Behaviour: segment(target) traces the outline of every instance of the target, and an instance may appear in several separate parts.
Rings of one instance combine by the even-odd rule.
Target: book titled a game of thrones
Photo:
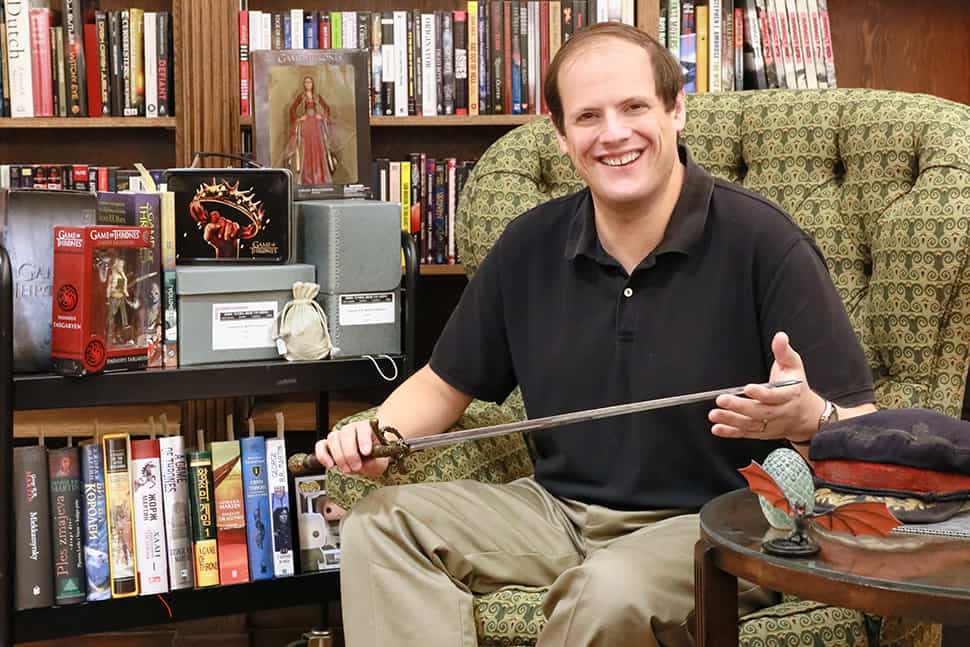
[[[286,450],[284,437],[266,439],[266,451],[267,473],[272,529],[274,572],[275,577],[293,576],[295,570],[292,531],[292,517],[290,509]]]
[[[171,590],[190,588],[194,585],[192,554],[190,511],[188,495],[188,471],[182,435],[159,438],[163,499],[164,503],[165,533],[168,553],[169,585]]]
[[[272,541],[270,536],[271,528],[268,490],[265,439],[259,436],[240,438],[243,486],[245,499],[246,529],[250,580],[271,579],[274,575]]]
[[[193,551],[195,583],[198,588],[219,585],[219,572],[216,525],[213,492],[211,455],[206,450],[188,453],[188,468],[189,494],[191,502]]]
[[[157,439],[131,440],[131,464],[133,512],[139,586],[141,596],[168,592],[168,563],[165,537],[159,444]]]
[[[246,522],[239,442],[235,440],[211,442],[212,465],[215,499],[219,562],[220,584],[225,585],[249,581],[249,574],[246,535]]]

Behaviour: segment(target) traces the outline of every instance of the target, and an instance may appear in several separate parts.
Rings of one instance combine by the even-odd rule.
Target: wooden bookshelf
[[[49,117],[36,117],[34,118],[0,118],[0,129],[64,129],[87,128],[134,128],[175,129],[177,120],[173,117],[148,118],[142,117],[91,117],[79,118]]]
[[[463,265],[459,264],[422,264],[420,267],[420,274],[424,276],[464,276],[465,271]]]

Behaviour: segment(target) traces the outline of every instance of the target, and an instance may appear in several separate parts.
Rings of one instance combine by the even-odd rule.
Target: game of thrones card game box
[[[167,170],[165,177],[168,190],[175,194],[176,263],[181,264],[203,262],[252,262],[284,263],[292,258],[292,196],[291,173],[286,169],[254,168],[228,168],[222,169],[183,168]]]
[[[65,375],[80,376],[101,371],[144,368],[147,364],[150,329],[148,307],[152,279],[157,280],[158,268],[153,255],[141,253],[152,246],[150,228],[90,225],[81,227],[54,227],[54,241],[52,363],[54,371]]]

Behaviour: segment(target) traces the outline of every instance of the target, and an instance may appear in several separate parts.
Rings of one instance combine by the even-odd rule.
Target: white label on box
[[[395,320],[395,295],[392,291],[388,293],[372,293],[339,295],[339,304],[338,321],[341,326],[370,325],[377,324],[393,324]]]
[[[216,303],[212,305],[212,351],[276,347],[272,335],[272,328],[277,312],[277,301],[237,303]]]

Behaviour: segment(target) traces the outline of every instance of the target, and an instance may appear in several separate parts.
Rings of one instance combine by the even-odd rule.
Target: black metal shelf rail
[[[339,573],[318,573],[230,586],[171,592],[166,594],[23,611],[15,611],[14,579],[16,567],[12,477],[13,441],[13,413],[15,409],[45,409],[116,404],[143,404],[194,399],[318,392],[318,433],[327,429],[327,391],[373,387],[380,379],[370,359],[358,358],[295,362],[277,361],[232,363],[95,375],[78,379],[52,375],[13,375],[13,274],[8,253],[0,245],[0,647],[10,647],[16,642],[26,642],[267,608],[278,608],[335,598],[339,593]],[[414,372],[416,294],[419,274],[416,244],[410,235],[401,232],[405,261],[403,319],[404,353],[392,358],[399,369],[399,382]]]

